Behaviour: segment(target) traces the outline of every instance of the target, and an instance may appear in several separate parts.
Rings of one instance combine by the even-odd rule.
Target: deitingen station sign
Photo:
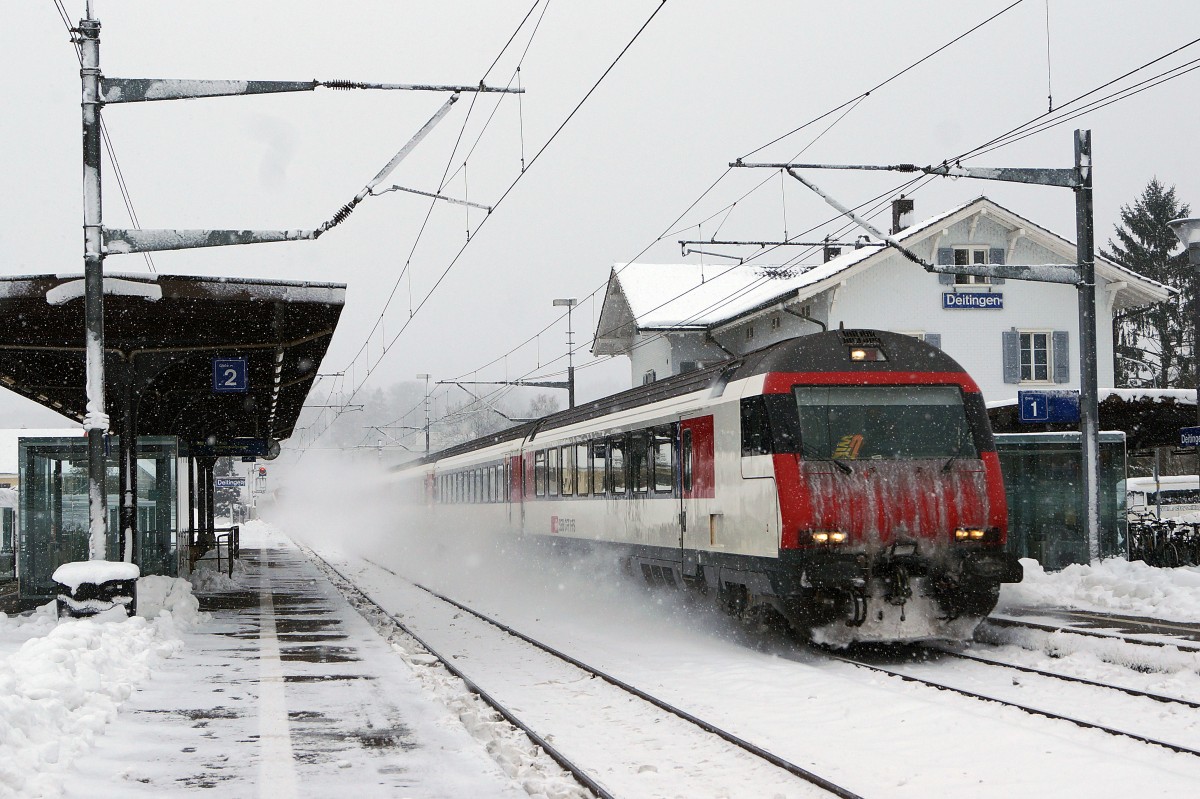
[[[943,309],[1003,309],[1003,293],[965,293],[943,292]]]

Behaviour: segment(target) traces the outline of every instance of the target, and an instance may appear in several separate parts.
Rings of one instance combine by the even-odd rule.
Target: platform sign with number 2
[[[213,393],[243,393],[248,391],[248,376],[247,361],[245,357],[219,358],[213,358]]]

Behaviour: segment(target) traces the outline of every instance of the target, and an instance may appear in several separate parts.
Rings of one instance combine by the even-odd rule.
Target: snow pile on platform
[[[1163,568],[1151,567],[1142,562],[1110,558],[1097,565],[1074,564],[1058,572],[1046,572],[1036,560],[1022,559],[1024,578],[1020,584],[1007,584],[1002,587],[1000,607],[1053,607],[1116,612],[1171,620],[1192,621],[1200,616],[1200,567]]]
[[[237,559],[233,560],[233,578],[228,575],[229,563],[223,558],[219,566],[215,556],[210,552],[196,562],[189,577],[191,588],[198,593],[219,593],[246,590],[246,582],[250,572],[243,560]]]
[[[89,619],[53,621],[53,604],[40,609],[32,620],[0,619],[0,641],[21,635],[31,625],[47,634],[27,640],[0,662],[0,796],[53,796],[61,793],[58,775],[100,735],[139,682],[146,680],[160,661],[176,654],[184,646],[174,631],[175,619],[165,606],[180,607],[179,592],[157,584],[147,593],[154,594],[161,588],[164,600],[158,616],[152,621],[141,617],[125,618],[123,610],[110,611]]]
[[[192,585],[188,580],[163,576],[147,576],[139,579],[137,586],[137,615],[152,619],[157,618],[165,612],[171,617],[173,623],[190,627],[209,620],[211,615],[199,612],[199,603],[192,592]]]

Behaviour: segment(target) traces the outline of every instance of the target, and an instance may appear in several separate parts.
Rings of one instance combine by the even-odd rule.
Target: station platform
[[[396,652],[343,598],[317,567],[291,542],[273,533],[241,550],[248,571],[239,581],[243,589],[201,598],[212,619],[183,635],[185,647],[123,704],[118,717],[62,778],[65,797],[164,796],[202,791],[224,797],[323,797],[335,795],[406,797],[525,796],[449,709],[437,702]]]

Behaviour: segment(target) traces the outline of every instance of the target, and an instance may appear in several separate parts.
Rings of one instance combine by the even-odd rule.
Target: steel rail
[[[1144,640],[1132,638],[1118,634],[1110,634],[1088,629],[1003,618],[988,617],[985,623],[999,627],[1018,628],[1022,627],[1047,632],[1060,632],[1109,640],[1123,641],[1131,644],[1162,648],[1174,646],[1181,651],[1192,652],[1200,652],[1200,646],[1190,645],[1184,642],[1168,641]]]
[[[1015,670],[1070,682],[1118,691],[1131,696],[1150,699],[1160,703],[1179,704],[1195,709],[1200,709],[1200,703],[1189,700],[1096,681],[1080,677],[1041,670],[1035,668],[940,648],[933,649],[942,654],[961,659]]]
[[[1036,715],[1051,719],[1069,722],[1083,728],[1094,729],[1118,737],[1125,737],[1150,745],[1159,746],[1176,752],[1200,757],[1200,752],[1183,746],[1154,739],[1134,733],[1032,707],[1007,700],[974,692],[907,674],[884,667],[826,652],[825,657],[860,668],[888,675],[903,680],[950,692],[981,701],[990,702],[1017,709],[1032,715]]]
[[[863,799],[861,796],[835,783],[710,723],[583,662],[455,600],[418,583],[413,583],[416,587],[449,604],[583,671],[635,696],[664,711],[672,714],[727,742],[764,760],[779,768],[843,799]],[[366,561],[396,576],[395,572],[380,564]]]
[[[574,778],[600,799],[617,799],[608,790],[527,725],[456,667],[449,658],[444,656],[408,626],[386,610],[355,585],[346,575],[314,551],[301,545],[302,550],[321,563],[344,583],[344,589],[371,606],[397,628],[410,637],[439,661],[445,669],[463,682],[467,689],[496,711],[507,721],[522,732]]]
[[[436,598],[497,628],[506,633],[536,648],[616,687],[666,712],[670,713],[779,768],[843,799],[863,799],[863,797],[804,768],[782,758],[627,683],[531,637],[505,624],[419,583],[412,582],[414,586]],[[366,562],[401,579],[406,579],[389,568],[369,559],[363,558]]]

